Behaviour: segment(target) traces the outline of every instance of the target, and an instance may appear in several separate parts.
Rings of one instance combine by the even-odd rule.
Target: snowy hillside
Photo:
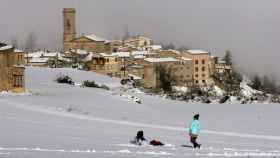
[[[0,142],[0,158],[12,157],[29,158],[59,158],[64,157],[71,158],[82,157],[89,158],[96,157],[101,158],[162,157],[249,157],[280,157],[280,128],[277,123],[280,118],[279,114],[280,108],[279,104],[252,104],[248,105],[234,104],[189,104],[185,102],[166,100],[159,97],[150,96],[135,90],[124,91],[120,84],[119,79],[103,76],[89,72],[67,69],[27,68],[26,73],[27,88],[30,94],[14,96],[10,95],[0,95],[0,123],[1,127]],[[199,151],[181,146],[190,145],[186,128],[190,122],[194,113],[201,113],[202,133],[198,141],[203,145]],[[110,91],[92,88],[83,88],[78,86],[59,84],[54,81],[59,74],[68,74],[77,84],[85,80],[94,80],[100,84],[105,84],[110,87]],[[143,146],[139,147],[128,143],[135,135],[138,130],[144,130],[147,139],[157,139],[168,145],[161,147]],[[137,104],[126,96],[136,96],[142,99],[143,104]]]

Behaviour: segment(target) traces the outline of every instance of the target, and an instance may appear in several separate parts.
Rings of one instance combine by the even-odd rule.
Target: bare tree
[[[125,40],[131,37],[128,26],[126,26],[124,30],[124,34],[122,40]]]
[[[34,50],[36,46],[36,40],[37,40],[36,36],[32,31],[27,37],[26,41],[24,42],[26,42],[25,45],[25,51],[27,52],[34,51]]]
[[[180,51],[184,51],[189,50],[189,47],[185,46],[181,46],[176,50]]]
[[[162,44],[163,51],[164,50],[170,50],[168,49],[175,50],[176,48],[176,46],[171,42],[168,44]]]
[[[19,48],[18,41],[18,40],[17,36],[12,36],[11,40],[11,44],[15,47],[13,48]]]

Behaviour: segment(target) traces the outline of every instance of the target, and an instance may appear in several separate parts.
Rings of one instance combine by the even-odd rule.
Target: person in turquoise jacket
[[[193,122],[192,120],[190,127],[189,128],[190,141],[193,145],[194,148],[198,148],[196,147],[200,148],[200,146],[202,145],[197,143],[197,139],[200,133],[201,127],[199,120],[199,114],[195,114],[193,118]]]

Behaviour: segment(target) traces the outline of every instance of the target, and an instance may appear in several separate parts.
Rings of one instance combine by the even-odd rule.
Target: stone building
[[[99,37],[93,34],[89,35],[84,35],[80,37],[76,37],[76,29],[75,16],[76,12],[74,8],[65,8],[63,11],[63,17],[64,23],[63,21],[64,27],[64,32],[63,39],[64,51],[68,51],[71,49],[80,49],[89,51],[97,53],[111,52],[112,51],[111,46],[111,42],[105,39]]]
[[[142,48],[149,46],[152,44],[152,40],[149,38],[144,36],[138,35],[137,36],[131,37],[127,39],[124,40],[124,46],[132,46],[137,48],[141,47]]]
[[[179,62],[177,59],[169,57],[170,58],[148,58],[144,59],[145,61],[144,67],[143,84],[144,87],[149,88],[155,89],[160,87],[160,83],[159,74],[157,71],[157,69],[159,66],[163,66],[166,70],[169,69],[169,70],[171,69],[173,65],[175,65]]]
[[[159,50],[160,57],[164,57],[162,58],[167,57],[172,57],[176,58],[181,57],[181,53],[179,51],[175,50],[161,50],[160,52]]]
[[[121,70],[120,62],[121,62],[116,55],[112,54],[101,53],[99,54],[93,54],[91,58],[86,62],[86,66],[90,71],[94,71],[94,72],[106,75],[115,76],[120,76]]]
[[[182,56],[185,57],[192,59],[193,71],[194,84],[201,86],[207,85],[211,83],[211,72],[213,72],[211,64],[212,61],[210,52],[205,51],[201,50],[188,50],[184,52],[183,51]]]
[[[189,87],[193,86],[193,69],[192,64],[193,66],[193,60],[189,58],[183,57],[181,57],[176,59],[180,60],[179,61],[179,63],[173,68],[172,73],[173,73],[172,75],[176,83],[176,85],[181,86]]]
[[[231,65],[226,64],[226,62],[222,60],[217,60],[215,63],[214,75],[220,79],[220,80],[224,80],[231,79],[232,73],[232,69]]]
[[[25,89],[24,70],[25,70],[24,65],[24,52],[20,51],[15,51],[14,47],[1,43],[0,44],[0,91],[4,91],[23,92]]]
[[[193,82],[192,69],[192,60],[184,57],[180,59],[176,59],[172,57],[167,57],[165,58],[146,58],[145,60],[143,77],[143,81],[144,87],[149,88],[156,88],[160,87],[160,83],[159,74],[157,71],[158,66],[159,66],[163,67],[170,76],[171,76],[173,84],[180,86],[192,86]]]
[[[134,65],[130,65],[127,67],[128,75],[129,77],[133,77],[135,79],[143,80],[144,76],[144,66],[142,65],[136,64]]]

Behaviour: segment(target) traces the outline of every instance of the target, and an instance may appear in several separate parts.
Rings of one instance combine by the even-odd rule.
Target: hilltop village
[[[63,51],[59,52],[45,51],[38,51],[26,52],[16,49],[12,46],[2,43],[0,46],[1,75],[0,90],[24,91],[24,65],[28,66],[58,68],[69,67],[87,71],[92,71],[101,74],[122,79],[123,85],[133,81],[133,86],[140,88],[144,91],[158,94],[162,92],[172,98],[178,98],[186,100],[195,99],[194,95],[205,96],[198,100],[208,103],[211,102],[209,96],[217,97],[224,102],[231,98],[228,96],[235,96],[240,100],[245,102],[257,100],[265,101],[268,97],[263,93],[253,89],[236,74],[231,63],[227,61],[227,53],[224,58],[218,57],[210,52],[203,50],[181,50],[165,49],[160,45],[155,45],[152,39],[143,35],[139,35],[120,40],[109,40],[98,36],[94,34],[84,35],[77,37],[75,18],[76,12],[75,8],[65,8],[63,11]],[[175,89],[176,93],[171,93]]]

